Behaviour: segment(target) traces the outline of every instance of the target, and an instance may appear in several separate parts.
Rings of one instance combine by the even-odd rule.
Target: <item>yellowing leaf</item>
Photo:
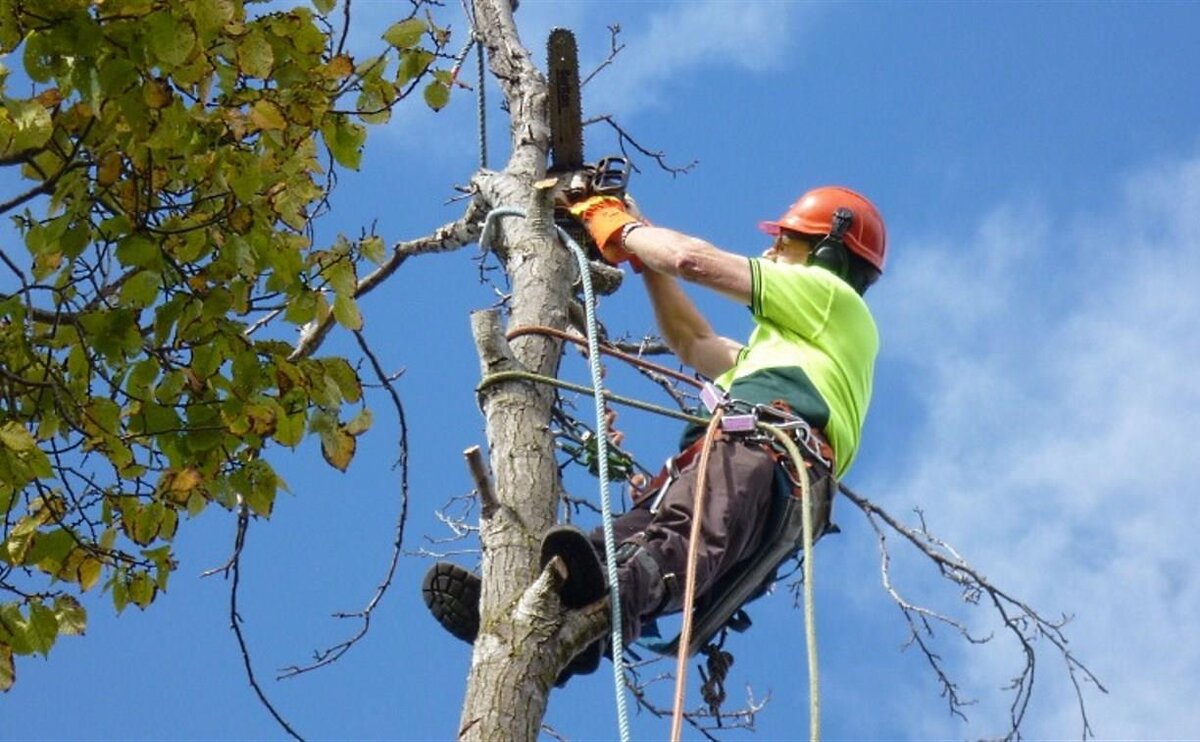
[[[86,592],[96,585],[102,572],[103,565],[99,560],[89,557],[83,560],[79,567],[79,583],[82,590]]]
[[[63,635],[83,635],[86,629],[87,619],[86,610],[78,600],[69,595],[60,595],[54,599],[54,611],[57,618],[59,633]]]
[[[253,105],[250,114],[250,119],[260,130],[283,130],[286,126],[286,122],[280,109],[272,102],[265,100],[260,100]]]
[[[0,426],[0,444],[17,453],[29,452],[37,448],[37,443],[33,436],[25,427],[14,421],[9,421]]]
[[[321,435],[323,457],[328,463],[341,471],[345,471],[353,457],[356,450],[356,439],[343,428],[339,427]]]
[[[122,158],[120,153],[114,151],[107,153],[101,157],[98,165],[96,178],[97,184],[103,187],[107,187],[113,185],[118,179],[120,175],[122,166]]]
[[[339,80],[345,79],[353,73],[354,67],[352,59],[348,56],[344,54],[334,57],[326,66],[325,73],[330,79]]]
[[[167,480],[166,486],[167,490],[173,493],[180,494],[189,493],[198,487],[202,480],[202,475],[197,469],[189,467],[184,469],[172,471],[164,475],[164,480]]]
[[[164,80],[160,78],[157,78],[147,81],[143,88],[143,97],[147,106],[153,109],[161,109],[170,105],[173,98],[173,93],[169,84]]]
[[[0,692],[6,692],[11,689],[15,681],[15,669],[12,648],[5,644],[0,643]]]

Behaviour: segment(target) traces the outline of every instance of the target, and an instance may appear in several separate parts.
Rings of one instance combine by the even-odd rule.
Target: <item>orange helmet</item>
[[[764,221],[759,224],[760,230],[771,235],[777,235],[783,230],[812,235],[827,235],[839,228],[845,229],[841,237],[848,249],[861,257],[881,272],[884,268],[886,249],[886,229],[880,212],[867,198],[852,190],[838,186],[827,186],[810,190],[797,201],[776,221]],[[848,225],[835,225],[835,214],[840,209],[848,209],[852,214]]]

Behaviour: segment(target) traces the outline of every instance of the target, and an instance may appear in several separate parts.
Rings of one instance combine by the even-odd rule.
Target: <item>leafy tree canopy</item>
[[[87,615],[78,595],[97,588],[108,592],[119,611],[132,604],[145,609],[167,585],[174,565],[171,543],[181,522],[212,505],[268,517],[284,481],[262,455],[270,445],[294,447],[308,436],[318,436],[328,464],[345,469],[369,420],[357,371],[344,358],[305,358],[264,326],[269,318],[300,327],[331,315],[349,330],[362,326],[354,295],[360,267],[384,259],[384,242],[372,234],[315,245],[313,221],[326,211],[337,168],[358,168],[369,124],[387,122],[394,105],[416,89],[431,107],[446,105],[451,74],[440,67],[448,37],[419,6],[385,31],[379,54],[356,60],[325,15],[333,12],[334,0],[286,11],[251,13],[254,0],[0,0],[0,94],[0,165],[8,172],[0,205],[19,237],[0,248],[0,511],[0,690],[14,683],[13,655],[46,654],[60,635],[83,634]]]

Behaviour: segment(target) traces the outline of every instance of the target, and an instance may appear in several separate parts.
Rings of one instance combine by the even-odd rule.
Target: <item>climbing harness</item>
[[[679,637],[669,643],[640,643],[663,654],[673,653],[677,656],[676,683],[672,721],[671,741],[678,742],[681,734],[688,658],[705,646],[719,630],[734,623],[733,617],[742,604],[761,593],[780,563],[796,551],[798,535],[803,556],[806,640],[810,694],[810,739],[819,740],[819,680],[815,631],[812,546],[816,536],[813,515],[814,504],[807,462],[793,437],[801,441],[816,465],[825,468],[825,476],[833,476],[832,452],[805,420],[772,406],[758,405],[750,413],[726,414],[727,409],[745,405],[729,399],[716,387],[707,384],[701,396],[712,416],[701,440],[688,549],[682,626]],[[790,480],[800,491],[800,498],[789,495],[783,498],[783,512],[774,519],[775,531],[764,536],[763,544],[744,566],[720,581],[709,593],[716,597],[700,610],[695,607],[695,571],[708,471],[708,458],[714,442],[723,434],[750,435],[763,432],[786,451],[786,459],[776,458]],[[782,420],[772,424],[760,419],[768,410]],[[827,516],[822,525],[822,534],[828,530]]]

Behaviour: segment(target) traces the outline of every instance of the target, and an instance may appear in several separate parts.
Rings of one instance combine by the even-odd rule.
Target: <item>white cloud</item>
[[[1194,433],[1200,417],[1200,386],[1195,382],[1200,345],[1200,157],[1136,174],[1104,210],[1072,220],[1030,205],[997,209],[968,239],[898,244],[894,273],[875,299],[886,344],[883,366],[908,366],[925,417],[911,439],[909,464],[888,481],[889,504],[924,507],[934,528],[987,574],[1051,616],[1067,611],[1078,616],[1068,629],[1073,652],[1102,678],[1112,695],[1087,692],[1089,716],[1100,738],[1195,738],[1200,722],[1194,699],[1200,692],[1200,636],[1194,630],[1200,611],[1200,575],[1195,568],[1193,500],[1200,447]],[[1033,738],[1078,736],[1080,725],[1073,695],[1048,646],[1042,646],[1036,702],[1026,735]],[[1011,646],[981,651],[962,663],[980,694],[994,696],[1019,659]],[[986,734],[1004,721],[983,711],[977,718]]]
[[[795,16],[803,8],[808,12],[818,12],[815,6],[776,2],[730,2],[719,0],[706,0],[699,2],[666,4],[665,9],[624,28],[620,40],[626,45],[614,64],[588,86],[585,106],[588,113],[603,112],[628,116],[644,108],[656,105],[666,85],[678,82],[684,75],[700,70],[731,66],[753,72],[775,68],[790,54],[795,54],[794,37],[798,32]]]

